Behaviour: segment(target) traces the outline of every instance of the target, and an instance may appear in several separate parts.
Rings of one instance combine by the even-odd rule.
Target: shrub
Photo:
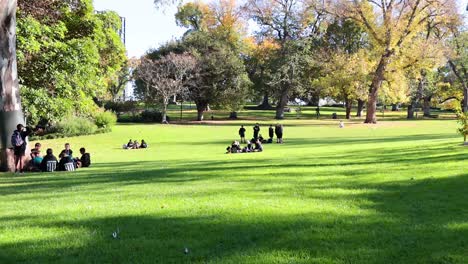
[[[138,110],[138,103],[134,101],[116,102],[115,102],[109,101],[111,102],[107,102],[103,105],[106,110],[115,112],[118,116],[122,113],[133,112],[139,111]]]
[[[142,112],[140,116],[141,116],[141,121],[144,122],[157,122],[161,123],[162,121],[162,113],[158,111],[150,110],[146,110]],[[170,119],[168,115],[166,118],[169,123],[170,121]]]
[[[91,121],[87,119],[79,117],[70,117],[65,119],[64,119],[56,124],[56,128],[57,134],[60,134],[68,137],[71,136],[87,135],[94,134],[97,130],[97,126]]]
[[[99,113],[95,116],[95,123],[98,128],[110,128],[116,124],[117,118],[114,113],[107,111]]]

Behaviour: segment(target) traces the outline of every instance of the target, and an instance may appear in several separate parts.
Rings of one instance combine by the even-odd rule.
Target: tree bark
[[[370,123],[374,124],[377,123],[377,116],[376,118],[377,106],[378,92],[381,86],[384,79],[384,75],[389,62],[390,58],[393,54],[393,51],[389,50],[385,50],[387,51],[382,55],[378,65],[375,71],[369,91],[367,106],[366,118],[364,123]]]
[[[0,0],[0,170],[5,171],[14,171],[14,166],[11,162],[12,153],[9,139],[17,124],[24,122],[19,91],[19,83],[17,73],[16,46],[16,10],[17,0]]]
[[[352,100],[348,99],[344,100],[346,101],[346,106],[345,104],[346,110],[346,119],[350,119],[352,107],[352,102],[353,104]]]
[[[277,104],[276,109],[276,113],[275,118],[278,119],[284,119],[284,109],[287,105],[288,101],[288,89],[283,89],[280,97]]]
[[[408,105],[407,112],[407,119],[414,119],[414,110],[416,106],[416,104],[415,100],[412,100],[410,104]]]
[[[363,110],[365,102],[363,101],[365,100],[358,99],[358,103],[357,108],[356,117],[361,117],[362,115]]]
[[[196,104],[197,110],[197,121],[203,121],[204,117],[204,113],[207,109],[208,108],[208,104],[202,103],[198,103]]]
[[[168,123],[167,120],[167,106],[169,102],[169,98],[165,98],[163,102],[162,117],[162,124],[166,124]]]
[[[467,111],[468,113],[468,83],[467,79],[466,68],[462,66],[462,73],[458,70],[456,66],[452,60],[449,60],[448,62],[453,72],[462,85],[464,97],[462,103],[462,111],[466,113]],[[462,75],[463,73],[463,77]]]
[[[423,99],[423,105],[424,117],[431,117],[430,109],[431,105],[431,102],[432,96],[425,96]]]
[[[463,112],[467,113],[468,111],[468,87],[465,82],[464,92],[464,96],[462,104],[463,104],[462,106]]]
[[[267,93],[265,93],[263,97],[263,100],[261,104],[257,107],[258,109],[267,110],[272,109],[272,107],[269,102],[269,94]]]

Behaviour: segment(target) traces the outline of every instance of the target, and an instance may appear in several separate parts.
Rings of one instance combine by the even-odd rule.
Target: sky
[[[110,10],[115,11],[121,16],[125,17],[127,21],[127,48],[129,57],[139,57],[145,53],[149,48],[156,48],[168,41],[182,36],[186,29],[181,28],[176,25],[174,16],[178,7],[175,4],[158,10],[153,3],[153,0],[94,0],[95,9],[98,11]],[[460,11],[468,16],[468,12],[466,11],[467,0],[457,0]]]
[[[174,16],[177,10],[177,6],[164,7],[163,10],[158,10],[153,3],[153,0],[94,0],[95,10],[100,11],[110,10],[115,11],[121,16],[126,18],[127,29],[126,38],[126,44],[129,57],[139,57],[145,53],[148,49],[157,47],[172,39],[182,36],[186,29],[179,27],[176,25]]]

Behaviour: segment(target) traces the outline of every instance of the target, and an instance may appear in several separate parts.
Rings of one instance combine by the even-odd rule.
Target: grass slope
[[[119,125],[109,134],[67,139],[76,151],[83,145],[91,151],[94,163],[92,168],[68,173],[14,175],[0,173],[0,263],[44,263],[48,262],[71,263],[468,263],[468,194],[467,149],[460,146],[461,138],[455,133],[456,121],[406,121],[384,122],[376,126],[349,123],[345,129],[338,129],[335,121],[285,121],[285,145],[266,145],[263,153],[224,155],[224,149],[236,136],[239,122],[216,125]],[[151,148],[147,150],[123,150],[119,147],[130,139],[147,139]],[[57,153],[65,141],[44,141],[42,146],[53,147]],[[118,230],[118,240],[110,235]],[[251,122],[247,130],[251,136]]]

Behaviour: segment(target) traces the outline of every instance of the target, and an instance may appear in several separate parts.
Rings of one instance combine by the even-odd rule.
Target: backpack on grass
[[[24,143],[24,141],[22,137],[20,132],[16,130],[15,130],[11,138],[11,142],[14,147],[19,147],[23,145]]]

